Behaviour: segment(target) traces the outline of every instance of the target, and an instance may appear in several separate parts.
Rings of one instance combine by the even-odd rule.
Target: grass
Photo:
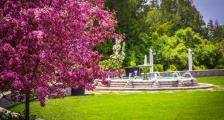
[[[215,89],[201,90],[170,91],[150,92],[124,93],[122,92],[116,93],[105,93],[97,92],[92,96],[65,97],[64,99],[52,99],[47,101],[45,107],[40,107],[38,101],[31,102],[31,114],[34,114],[43,119],[48,120],[224,120],[224,76],[222,77],[204,77],[198,78],[198,82],[210,83],[215,85]],[[13,111],[18,112],[23,111],[25,105],[18,105],[10,109]]]
[[[216,85],[214,86],[214,90],[224,90],[224,76],[221,76],[217,77],[201,77],[196,79],[201,83],[208,83]]]

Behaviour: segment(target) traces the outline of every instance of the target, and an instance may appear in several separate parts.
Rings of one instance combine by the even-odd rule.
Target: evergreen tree
[[[195,31],[203,35],[204,36],[206,36],[206,30],[204,29],[205,23],[203,20],[201,15],[200,14],[200,13],[193,4],[193,1],[191,0],[161,0],[161,10],[164,15],[164,16],[168,16],[165,14],[171,14],[169,15],[168,15],[171,20],[176,17],[173,16],[175,16],[179,18],[179,19],[175,24],[175,30],[182,28],[190,27]]]
[[[211,39],[212,39],[212,38],[214,34],[214,27],[215,29],[214,25],[213,20],[209,20],[208,25],[207,23],[208,34],[208,38]]]

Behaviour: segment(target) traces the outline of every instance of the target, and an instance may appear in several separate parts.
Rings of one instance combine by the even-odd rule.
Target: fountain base
[[[127,90],[141,90],[145,91],[156,90],[173,90],[192,89],[204,89],[213,87],[214,86],[210,84],[198,83],[197,84],[197,80],[194,78],[183,78],[179,80],[177,79],[168,79],[150,80],[145,80],[131,79],[126,80],[122,79],[113,80],[109,80],[108,85],[106,86],[102,84],[98,81],[98,84],[95,86],[96,90],[114,90],[118,91]]]

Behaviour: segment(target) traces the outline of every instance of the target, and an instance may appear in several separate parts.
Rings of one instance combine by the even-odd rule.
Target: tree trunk
[[[25,120],[29,120],[29,110],[30,112],[29,108],[30,100],[29,102],[30,98],[30,93],[26,93],[25,96]]]
[[[29,120],[30,115],[29,117],[30,108],[29,105],[30,107],[30,89],[25,95],[25,120]],[[40,61],[40,59],[37,59],[36,62],[33,72],[32,76],[31,77],[32,80],[35,80],[36,76],[36,72]]]

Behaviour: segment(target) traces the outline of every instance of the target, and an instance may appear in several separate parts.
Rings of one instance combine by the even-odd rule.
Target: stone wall
[[[8,108],[16,104],[18,104],[18,102],[11,100],[11,92],[4,92],[6,93],[2,93],[4,94],[4,98],[2,94],[0,95],[0,107],[7,108]]]
[[[193,77],[197,77],[210,76],[224,76],[224,69],[211,69],[207,70],[194,70],[189,72],[191,73]],[[172,76],[172,73],[176,72],[175,71],[173,72],[159,72],[161,76]],[[186,72],[187,71],[178,71],[182,74]]]

